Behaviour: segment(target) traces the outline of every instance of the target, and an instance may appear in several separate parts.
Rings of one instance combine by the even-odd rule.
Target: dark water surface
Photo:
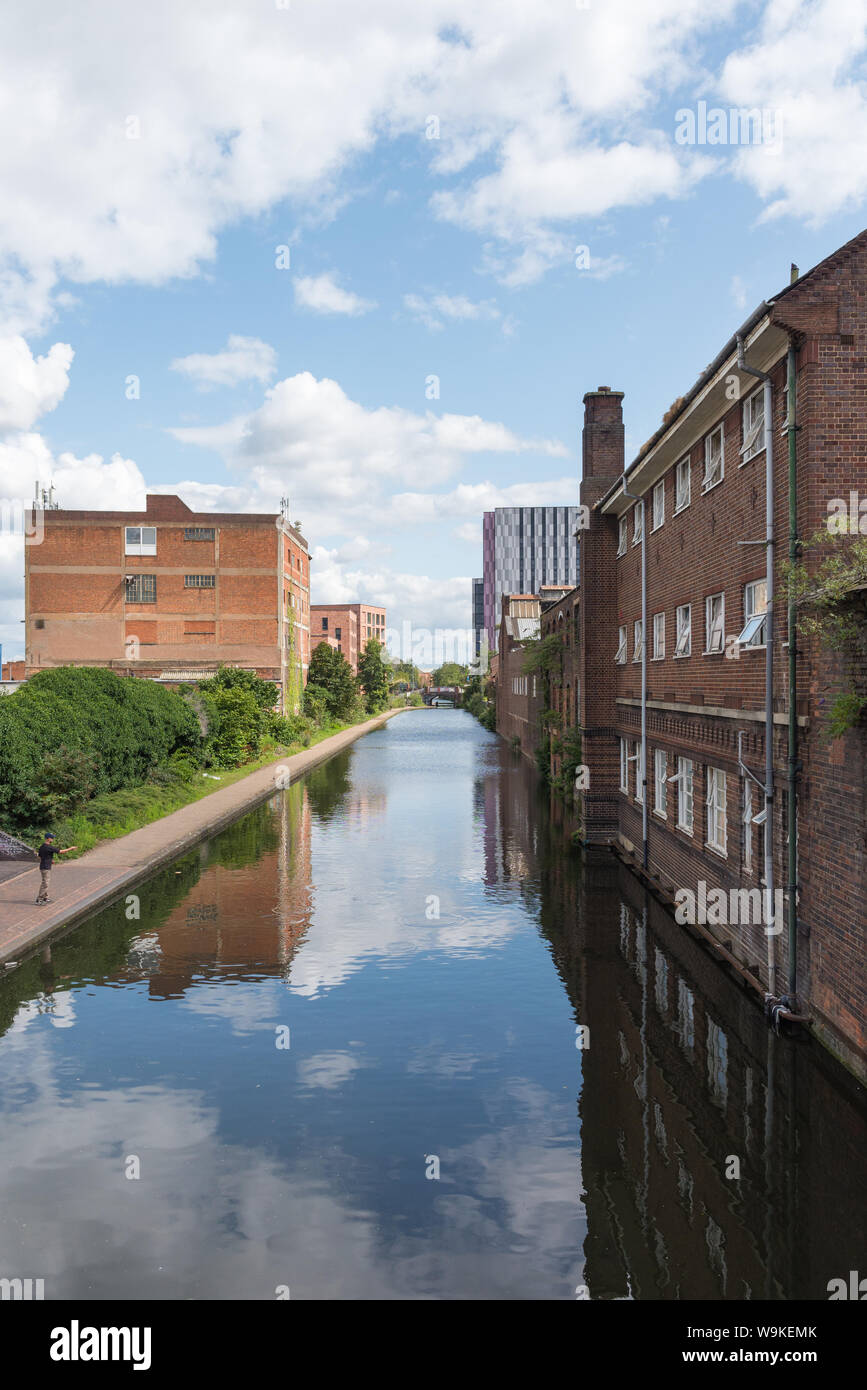
[[[46,1298],[273,1299],[279,1285],[298,1298],[535,1298],[712,1299],[827,1298],[827,1282],[864,1264],[865,1095],[817,1045],[775,1038],[755,1006],[614,860],[584,861],[555,823],[533,771],[462,710],[422,710],[401,715],[142,886],[138,921],[120,902],[54,945],[50,966],[32,958],[0,984],[0,1277],[44,1278]],[[577,1025],[589,1027],[589,1049],[576,1049]],[[740,1160],[741,1179],[726,1178],[731,1155]]]

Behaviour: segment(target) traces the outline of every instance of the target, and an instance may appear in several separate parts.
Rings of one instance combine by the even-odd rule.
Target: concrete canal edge
[[[106,841],[71,862],[59,864],[52,874],[52,891],[57,894],[50,915],[35,905],[39,869],[29,869],[0,884],[0,975],[36,949],[72,929],[97,908],[108,905],[207,838],[226,827],[276,793],[275,774],[279,767],[283,786],[290,784],[406,709],[402,707],[381,714],[331,736],[311,748],[288,757],[280,758],[243,778],[116,840]]]

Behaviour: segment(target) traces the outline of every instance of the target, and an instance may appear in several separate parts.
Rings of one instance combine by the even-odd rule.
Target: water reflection
[[[139,918],[121,901],[0,983],[0,1275],[45,1277],[47,1297],[268,1299],[284,1283],[296,1298],[570,1298],[582,1283],[594,1298],[825,1298],[827,1280],[857,1267],[862,1248],[864,1116],[861,1091],[819,1049],[774,1038],[754,1005],[612,860],[585,861],[568,845],[530,770],[462,711],[417,711],[394,720],[141,887]],[[575,1050],[575,1024],[590,1027],[590,1049]],[[140,1157],[141,1179],[124,1177],[126,1158]],[[428,1156],[439,1157],[440,1181],[425,1178]],[[740,1180],[725,1177],[731,1156],[740,1159]]]

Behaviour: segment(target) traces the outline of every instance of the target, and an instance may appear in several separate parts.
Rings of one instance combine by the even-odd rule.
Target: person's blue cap
[[[55,838],[54,834],[51,832],[46,832],[45,835],[45,839],[51,839]]]

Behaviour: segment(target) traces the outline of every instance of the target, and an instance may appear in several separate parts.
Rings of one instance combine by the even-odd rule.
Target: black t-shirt
[[[60,852],[56,846],[44,843],[39,846],[38,850],[40,867],[41,870],[51,870],[53,863],[53,856]]]

